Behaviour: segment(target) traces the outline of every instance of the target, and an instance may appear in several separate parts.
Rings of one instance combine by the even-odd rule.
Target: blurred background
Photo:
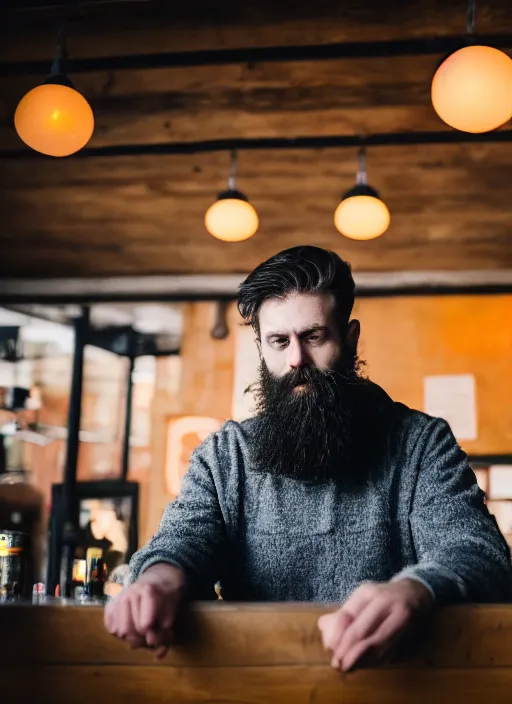
[[[257,375],[258,359],[252,331],[241,324],[235,302],[238,284],[260,262],[286,247],[309,243],[335,250],[352,265],[358,294],[354,315],[362,324],[360,352],[367,374],[396,400],[447,419],[470,459],[492,512],[512,545],[512,236],[510,232],[512,105],[501,105],[511,82],[512,10],[509,2],[314,2],[190,2],[183,4],[149,1],[23,2],[4,5],[0,12],[0,529],[30,531],[36,545],[38,578],[54,586],[65,546],[103,546],[112,556],[110,568],[122,563],[156,530],[166,503],[177,495],[192,449],[228,418],[243,419],[252,414],[252,398],[245,390]],[[494,47],[501,57],[481,53],[472,58],[472,73],[489,70],[483,122],[468,125],[466,115],[479,116],[477,108],[468,111],[463,64],[455,66],[455,89],[446,82],[442,64],[451,53],[473,44]]]

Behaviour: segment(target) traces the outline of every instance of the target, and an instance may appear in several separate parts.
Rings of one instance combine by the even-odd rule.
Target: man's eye
[[[275,339],[274,340],[274,346],[282,348],[282,347],[286,346],[287,342],[288,342],[287,338],[277,338]]]
[[[321,340],[321,336],[319,335],[312,335],[308,337],[308,341],[313,342],[313,343],[318,342]]]

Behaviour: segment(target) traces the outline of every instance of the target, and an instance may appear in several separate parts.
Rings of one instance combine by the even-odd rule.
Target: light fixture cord
[[[473,37],[475,29],[475,12],[476,0],[469,0],[466,19],[467,21],[466,26],[467,34]]]
[[[367,185],[366,157],[366,150],[364,146],[361,146],[358,153],[358,168],[356,180],[356,185]]]
[[[230,154],[230,171],[228,179],[228,190],[236,190],[237,161],[237,154],[235,150],[232,150]]]
[[[65,65],[68,58],[64,25],[62,24],[58,28],[57,43],[54,60],[51,67],[51,75],[62,75],[66,73]]]

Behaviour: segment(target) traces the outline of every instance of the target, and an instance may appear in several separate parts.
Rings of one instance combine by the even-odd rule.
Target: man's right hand
[[[109,632],[128,643],[132,648],[145,647],[156,650],[155,656],[158,660],[164,657],[173,639],[173,630],[176,616],[186,588],[186,578],[184,572],[177,567],[162,562],[147,569],[136,582],[126,588],[105,607],[104,618],[105,626]]]

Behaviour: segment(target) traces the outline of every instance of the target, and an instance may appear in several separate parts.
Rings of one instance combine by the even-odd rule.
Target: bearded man
[[[360,374],[357,353],[360,324],[350,318],[354,300],[354,283],[349,265],[332,252],[309,246],[287,249],[258,266],[240,286],[239,309],[246,322],[253,326],[262,364],[256,391],[257,415],[241,423],[229,421],[194,452],[179,497],[167,506],[158,532],[131,560],[132,583],[104,610],[107,630],[133,645],[155,648],[161,656],[171,642],[174,621],[184,598],[215,598],[214,585],[220,578],[225,599],[269,601],[318,601],[336,604],[338,608],[318,621],[325,647],[332,652],[332,666],[347,670],[362,662],[375,663],[387,658],[416,625],[437,606],[464,601],[507,601],[512,591],[510,551],[484,501],[466,457],[458,445],[447,423],[393,402],[385,392]]]

